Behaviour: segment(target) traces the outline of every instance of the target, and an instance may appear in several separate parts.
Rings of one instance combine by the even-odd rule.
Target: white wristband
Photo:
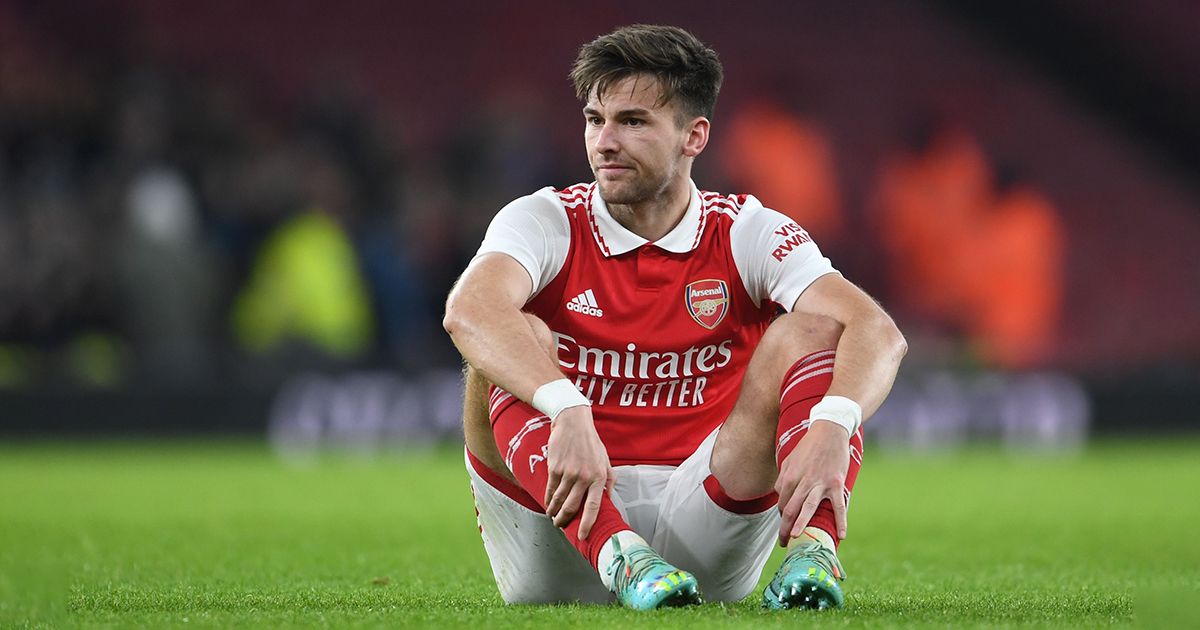
[[[591,406],[590,402],[570,380],[564,378],[549,382],[541,386],[535,391],[531,403],[533,407],[553,420],[565,409],[578,406]]]
[[[813,421],[820,420],[832,422],[846,429],[849,437],[853,437],[858,430],[862,423],[862,411],[860,405],[851,399],[840,396],[826,396],[812,408],[810,417]]]

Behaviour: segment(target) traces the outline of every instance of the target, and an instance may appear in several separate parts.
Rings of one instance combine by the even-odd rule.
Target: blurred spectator
[[[965,267],[976,270],[967,329],[979,346],[979,352],[989,363],[1008,368],[1029,368],[1041,364],[1052,357],[1063,296],[1063,275],[1065,240],[1065,230],[1055,206],[1039,191],[1025,181],[1002,182],[989,213],[984,217],[972,258],[963,262]]]
[[[366,285],[360,272],[358,259],[345,223],[352,218],[351,194],[342,168],[320,146],[288,147],[290,153],[279,157],[296,168],[294,181],[301,185],[300,209],[273,230],[255,257],[249,280],[236,299],[232,315],[235,335],[242,347],[254,354],[279,354],[293,345],[333,360],[346,361],[361,358],[367,353],[375,329]]]
[[[415,214],[405,193],[410,187],[395,152],[398,140],[367,113],[369,109],[359,98],[353,81],[344,76],[323,80],[301,117],[300,132],[319,139],[328,156],[341,163],[341,171],[360,211],[355,213],[351,234],[370,293],[376,327],[376,358],[391,368],[415,373],[427,368],[431,362],[454,363],[437,350],[446,343],[428,333],[436,328],[435,310],[440,310],[444,288],[451,280],[430,284],[431,275],[455,272],[458,223],[454,212],[441,212],[441,220],[449,229],[440,230],[414,223],[410,218]],[[433,250],[443,256],[424,269],[417,251]]]
[[[821,243],[836,242],[843,237],[844,222],[831,144],[819,126],[790,111],[778,102],[768,98],[759,98],[742,105],[731,115],[725,135],[727,144],[718,156],[733,186],[738,191],[751,192],[766,205],[787,215],[812,234]]]
[[[79,171],[81,167],[77,145],[49,134],[38,134],[18,150],[19,163],[12,192],[16,211],[8,224],[11,230],[10,246],[0,250],[0,294],[6,297],[0,311],[0,342],[6,341],[16,348],[33,348],[36,354],[46,354],[44,361],[25,351],[9,352],[9,356],[23,359],[13,367],[13,383],[64,379],[81,385],[107,387],[120,383],[126,368],[120,342],[111,336],[115,323],[111,276],[111,259],[105,226],[85,203]]]
[[[178,383],[209,376],[213,360],[210,328],[216,303],[217,280],[214,276],[219,268],[202,243],[197,200],[182,175],[173,169],[161,165],[137,173],[127,192],[125,221],[116,248],[118,282],[126,331],[142,363],[146,377]]]
[[[122,93],[114,123],[114,146],[105,171],[107,179],[126,182],[120,195],[121,217],[115,239],[116,279],[122,329],[138,355],[143,381],[183,384],[209,376],[213,363],[211,338],[217,297],[219,267],[203,241],[199,197],[186,177],[172,162],[171,149],[177,147],[170,86],[158,73],[141,72],[130,76]]]
[[[945,332],[954,331],[961,322],[967,298],[975,279],[960,263],[972,257],[976,231],[987,206],[991,187],[991,176],[983,152],[970,134],[957,126],[934,123],[923,124],[916,130],[907,147],[888,158],[883,167],[873,209],[877,227],[887,258],[890,303],[907,319],[923,322]]]
[[[951,123],[920,127],[906,151],[893,156],[883,168],[874,211],[888,261],[889,293],[901,317],[940,338],[965,336],[972,350],[987,364],[1008,368],[1028,368],[1051,357],[1062,297],[1064,233],[1056,209],[1043,195],[1027,183],[1006,182],[1000,187],[981,149],[969,132]]]
[[[430,303],[431,291],[426,276],[420,272],[411,256],[411,240],[418,240],[422,232],[406,233],[402,216],[380,217],[362,230],[357,242],[365,278],[370,283],[378,326],[379,344],[386,364],[409,371],[417,371],[429,365],[432,359],[441,358],[441,363],[447,363],[437,352],[441,340],[431,337],[428,331],[435,330],[437,325],[433,313],[440,305],[440,300]]]

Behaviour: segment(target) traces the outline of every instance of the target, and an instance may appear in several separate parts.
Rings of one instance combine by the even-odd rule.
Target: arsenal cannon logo
[[[724,281],[715,279],[706,279],[693,282],[687,285],[685,289],[685,303],[689,313],[696,322],[707,329],[712,330],[724,319],[729,307],[729,291],[727,285]]]

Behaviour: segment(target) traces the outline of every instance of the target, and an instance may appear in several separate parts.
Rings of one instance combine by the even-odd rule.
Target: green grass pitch
[[[508,628],[873,626],[1097,626],[1143,624],[1152,627],[1200,623],[1193,606],[1200,595],[1200,442],[1190,439],[1127,445],[1109,441],[1072,455],[1015,455],[996,450],[972,450],[935,456],[869,451],[850,514],[850,533],[841,554],[848,571],[846,610],[774,613],[759,610],[756,596],[740,603],[638,614],[610,606],[504,606],[497,594],[478,534],[460,450],[451,447],[367,458],[326,457],[300,464],[282,460],[260,445],[242,443],[0,444],[0,627],[445,627]],[[764,582],[779,560],[778,552],[768,567]]]

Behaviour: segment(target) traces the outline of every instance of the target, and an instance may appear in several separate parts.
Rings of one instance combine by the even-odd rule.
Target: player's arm
[[[755,198],[748,196],[730,232],[733,257],[749,294],[757,301],[769,300],[787,307],[792,311],[823,316],[833,319],[844,327],[836,352],[832,389],[826,397],[843,397],[860,405],[863,416],[870,416],[880,405],[890,390],[900,362],[907,349],[906,342],[892,320],[873,299],[838,273],[805,231],[786,216],[765,207]]]
[[[530,276],[516,260],[505,254],[495,252],[482,254],[472,262],[453,288],[448,299],[443,325],[464,358],[489,381],[527,402],[531,402],[538,387],[563,377],[557,366],[539,343],[521,311],[533,288]]]
[[[795,302],[794,311],[826,316],[842,324],[844,329],[838,343],[831,386],[823,400],[813,410],[813,421],[803,439],[783,463],[776,484],[782,514],[780,544],[799,536],[822,501],[828,499],[833,507],[839,539],[847,536],[847,511],[843,489],[849,461],[848,441],[853,430],[830,421],[818,421],[822,416],[840,418],[843,425],[857,403],[863,421],[877,410],[891,389],[901,360],[907,351],[906,341],[892,320],[871,297],[837,273],[828,273],[814,280]]]
[[[839,538],[846,536],[846,509],[843,491],[850,456],[848,443],[864,416],[872,415],[889,392],[907,345],[892,320],[872,298],[838,274],[806,232],[788,218],[763,206],[755,199],[748,197],[731,231],[733,253],[750,295],[792,307],[792,311],[829,317],[844,327],[837,346],[831,388],[812,411],[813,422],[795,449],[781,462],[775,488],[779,495],[782,518],[780,533],[781,544],[800,534],[822,500],[828,499],[833,506]]]
[[[512,257],[502,253],[485,253],[474,260],[452,290],[448,300],[443,325],[464,358],[488,380],[526,402],[534,405],[535,394],[542,387],[564,378],[558,367],[538,341],[520,309],[533,291],[532,279],[526,269]],[[549,479],[544,498],[548,513],[558,527],[565,526],[581,509],[580,538],[586,538],[595,520],[603,493],[615,479],[606,451],[595,429],[589,405],[564,408],[552,418],[552,429],[547,460]]]
[[[796,300],[793,311],[826,316],[842,324],[844,329],[837,347],[832,384],[826,396],[838,396],[850,399],[860,405],[863,423],[876,411],[888,395],[894,382],[901,360],[907,352],[907,343],[892,319],[870,296],[838,274],[826,274],[816,279]]]

